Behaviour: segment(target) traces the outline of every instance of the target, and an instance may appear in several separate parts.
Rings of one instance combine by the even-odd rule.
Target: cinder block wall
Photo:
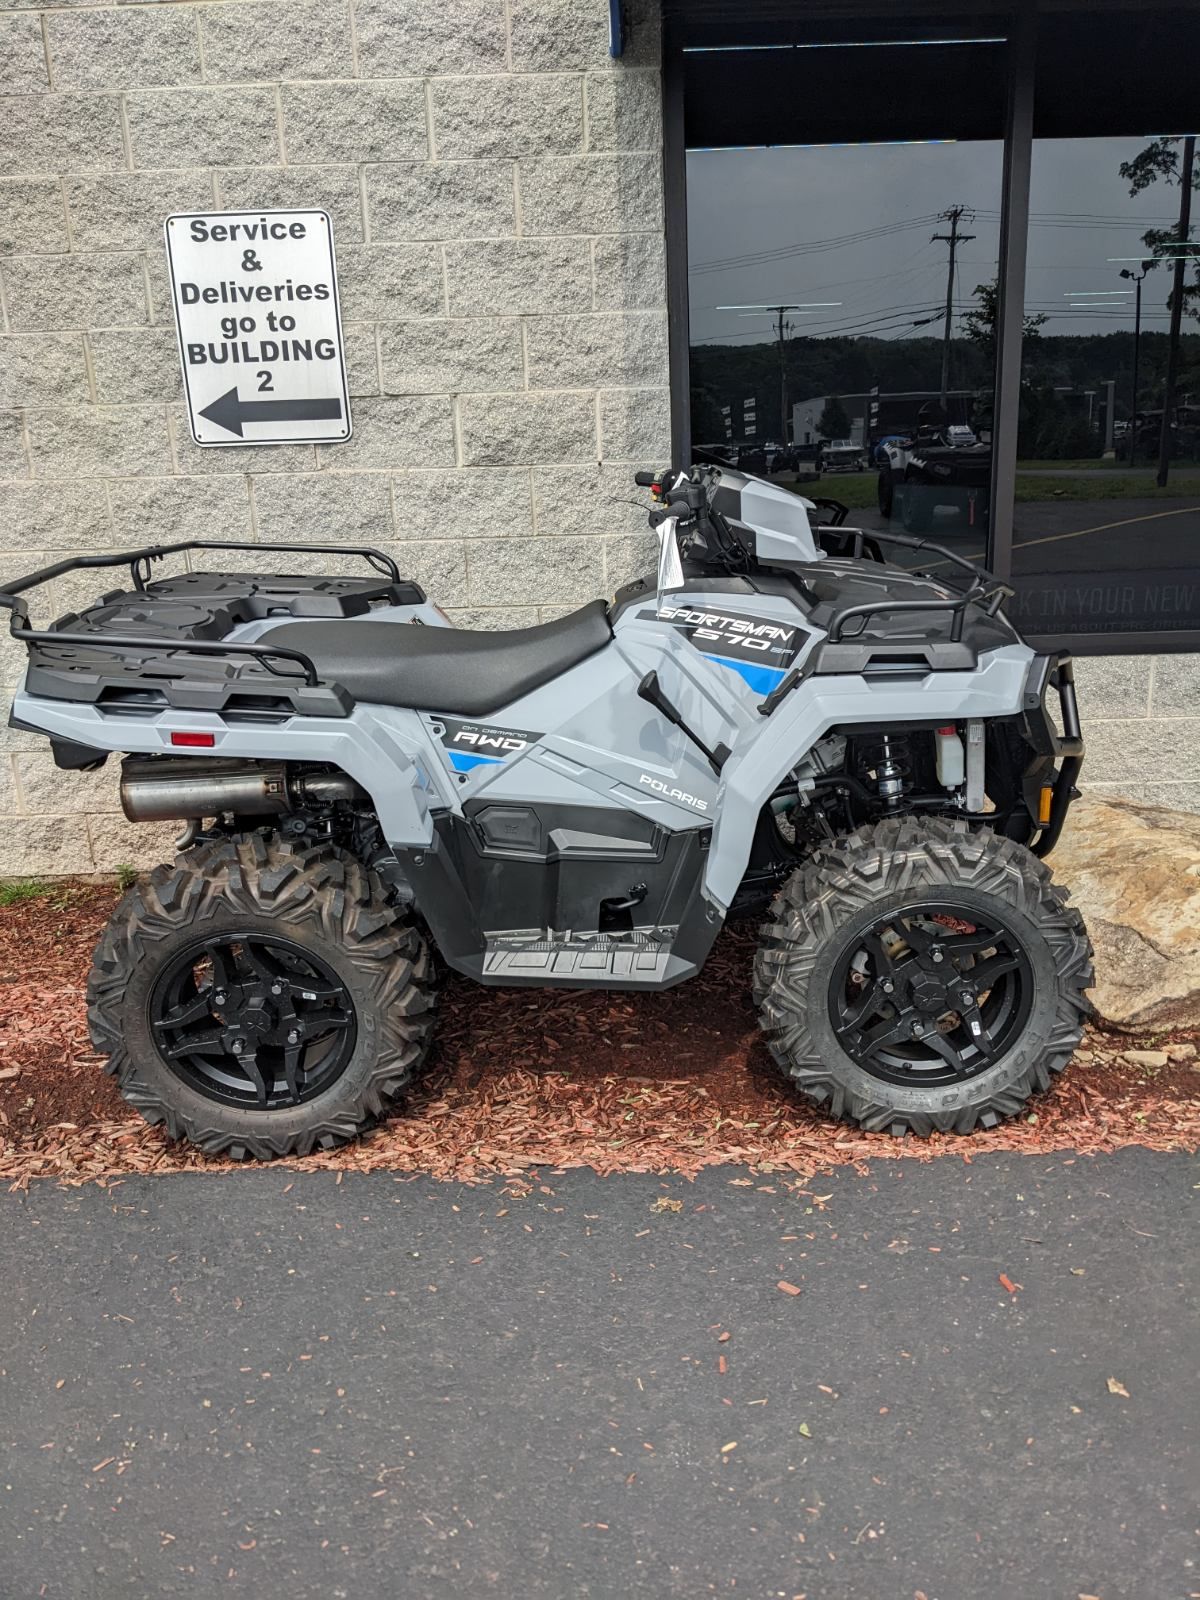
[[[0,576],[87,552],[193,537],[334,539],[382,545],[463,624],[524,626],[611,590],[648,566],[650,535],[634,501],[633,470],[669,458],[657,6],[633,6],[628,53],[609,59],[607,0],[222,0],[29,7],[0,0],[0,499]],[[189,440],[162,248],[162,221],[173,210],[322,205],[334,219],[355,433],[346,446],[204,451]],[[115,773],[59,774],[43,740],[0,729],[0,875],[102,870],[162,857],[163,834],[127,826],[116,810]],[[40,615],[56,616],[113,583],[93,574],[54,584]],[[0,687],[10,691],[22,664],[5,631],[0,638]]]
[[[630,49],[618,63],[607,56],[608,0],[240,0],[36,6],[0,0],[0,576],[69,555],[193,537],[337,539],[383,545],[464,625],[523,626],[613,589],[650,565],[650,540],[630,483],[633,470],[669,457],[656,0],[632,5]],[[202,451],[187,434],[161,241],[163,217],[179,209],[324,206],[334,218],[353,400],[355,437],[345,446]],[[114,766],[95,776],[58,773],[43,742],[5,728],[7,693],[0,693],[0,875],[100,870],[161,859],[172,831],[129,828],[116,809]],[[1080,674],[1093,751],[1088,777],[1173,803],[1191,804],[1200,753],[1193,660],[1087,662]],[[51,586],[38,611],[42,620],[82,604],[108,583],[86,574]],[[11,690],[22,664],[0,621],[0,691]]]

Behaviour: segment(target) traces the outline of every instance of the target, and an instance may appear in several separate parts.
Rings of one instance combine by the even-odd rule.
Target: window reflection
[[[1200,623],[1200,246],[1180,243],[1181,182],[1189,145],[1183,137],[1042,139],[1034,145],[1012,569],[1020,591],[1012,609],[1019,624],[1034,634],[1176,629]],[[1164,430],[1164,392],[1170,344],[1170,305],[1177,255],[1185,258],[1175,393]],[[1160,453],[1166,482],[1158,484]]]
[[[1002,144],[996,139],[863,146],[693,151],[688,156],[689,277],[693,455],[721,458],[815,498],[831,498],[849,507],[849,522],[866,529],[926,532],[979,559],[987,557]]]

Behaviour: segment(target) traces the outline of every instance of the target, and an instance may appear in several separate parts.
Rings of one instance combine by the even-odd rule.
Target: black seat
[[[322,677],[343,686],[356,700],[404,708],[476,716],[491,715],[605,647],[612,637],[605,601],[599,599],[566,616],[536,627],[506,631],[476,631],[367,620],[293,622],[266,631],[257,642],[286,646],[308,655]]]

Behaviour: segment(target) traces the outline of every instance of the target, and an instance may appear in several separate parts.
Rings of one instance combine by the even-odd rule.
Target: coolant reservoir
[[[963,743],[955,725],[948,725],[935,729],[936,769],[939,783],[949,791],[962,787],[965,777],[965,756]]]

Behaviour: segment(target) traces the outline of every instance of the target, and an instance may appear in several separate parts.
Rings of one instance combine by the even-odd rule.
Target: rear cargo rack
[[[301,651],[277,644],[268,645],[153,633],[83,631],[80,617],[72,613],[46,629],[31,626],[28,603],[22,596],[41,585],[74,571],[128,566],[133,593],[155,599],[155,587],[148,588],[152,565],[170,555],[197,550],[216,550],[258,553],[284,552],[360,557],[395,589],[393,600],[420,603],[425,595],[414,585],[405,583],[393,558],[373,547],[333,544],[196,540],[150,546],[120,553],[73,556],[7,583],[0,593],[0,607],[10,612],[10,635],[24,644],[32,661],[44,647],[71,647],[118,658],[125,652],[224,658],[239,657],[254,662],[274,676],[315,691],[323,684],[312,658]],[[100,598],[97,606],[119,600],[121,591]]]
[[[845,638],[845,624],[850,618],[862,616],[863,628],[848,637],[857,638],[865,629],[867,619],[883,613],[945,613],[950,615],[950,641],[961,642],[966,612],[971,605],[978,605],[990,616],[999,616],[1018,641],[1020,637],[1010,620],[999,611],[1003,601],[1016,592],[987,569],[943,545],[927,539],[884,532],[867,533],[860,529],[846,529],[845,533],[854,541],[850,554],[853,559],[861,559],[867,541],[930,552],[971,575],[971,583],[961,593],[935,600],[884,600],[844,607],[835,613],[828,623],[828,644],[836,644]]]

